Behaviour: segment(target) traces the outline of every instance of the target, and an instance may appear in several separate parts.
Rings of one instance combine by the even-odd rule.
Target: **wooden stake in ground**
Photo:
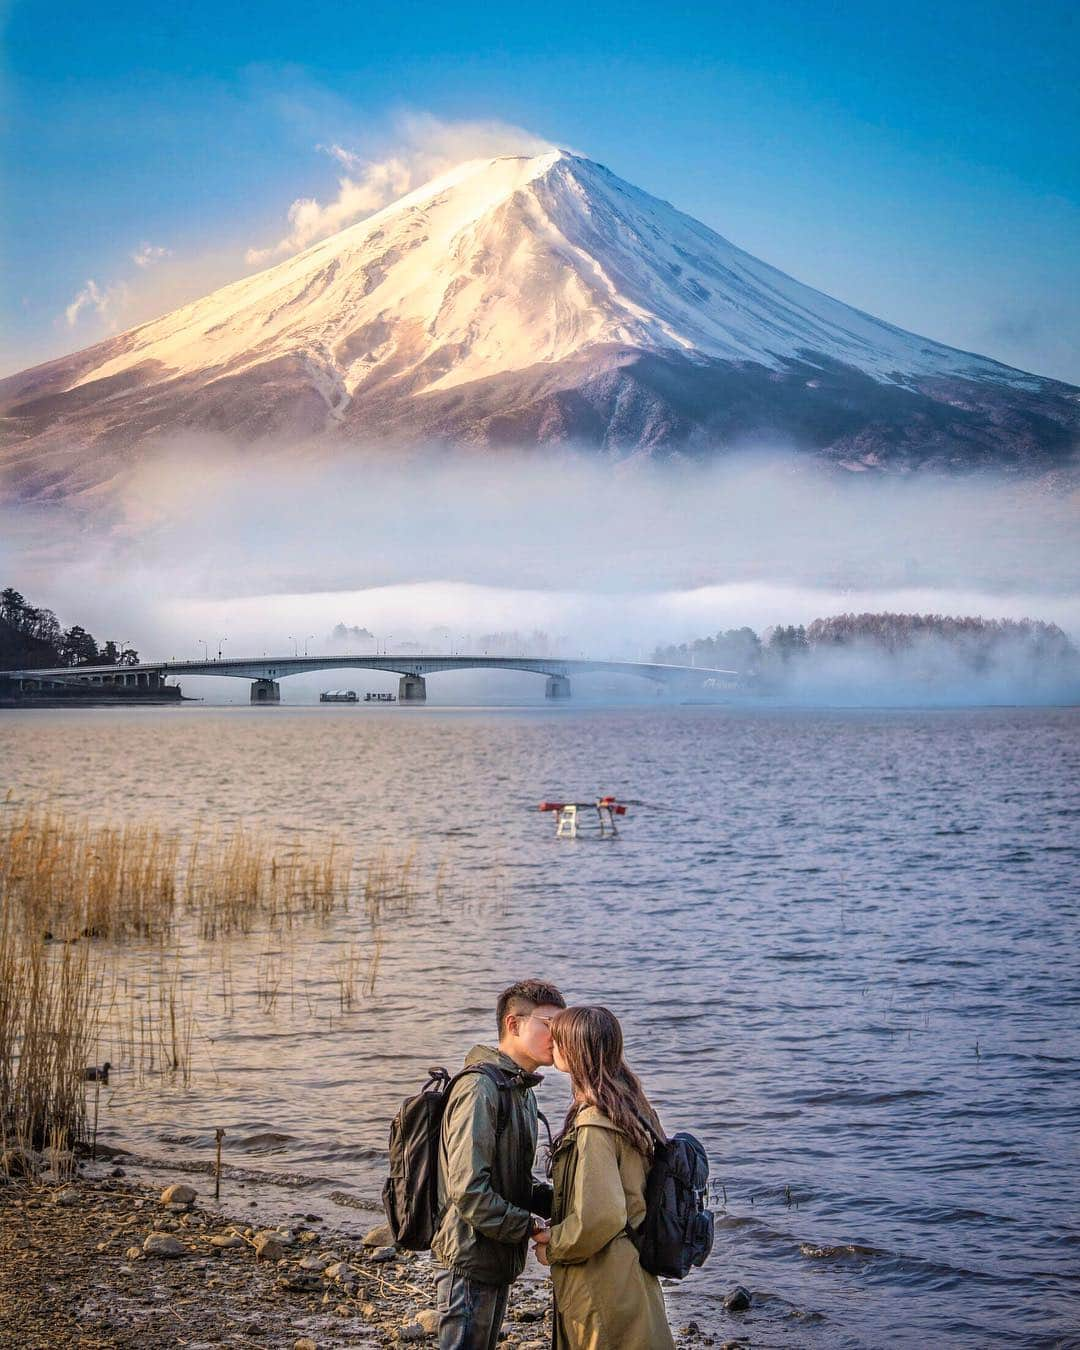
[[[96,1146],[98,1126],[98,1118],[99,1102],[101,1081],[100,1076],[95,1077],[95,1087],[94,1110],[92,1140],[91,1160],[96,1162]]]
[[[223,1127],[217,1127],[215,1131],[216,1147],[215,1190],[215,1201],[220,1200],[221,1156],[222,1140],[225,1134]]]

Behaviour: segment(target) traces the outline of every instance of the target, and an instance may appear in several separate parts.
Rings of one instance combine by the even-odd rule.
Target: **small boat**
[[[326,691],[320,694],[320,703],[358,703],[358,696],[356,690],[340,690]]]
[[[390,692],[378,692],[370,691],[365,693],[364,697],[364,701],[368,703],[393,703],[397,701],[397,696]]]

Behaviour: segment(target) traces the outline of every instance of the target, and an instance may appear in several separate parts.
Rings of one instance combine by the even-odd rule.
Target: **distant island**
[[[652,659],[658,662],[737,669],[762,694],[820,693],[830,689],[848,694],[863,689],[955,694],[975,689],[1009,701],[1026,701],[1033,693],[1049,700],[1074,701],[1080,689],[1080,652],[1059,625],[1035,619],[987,619],[980,616],[952,616],[882,612],[841,615],[816,619],[808,625],[777,625],[759,634],[749,627],[730,629],[675,645],[657,646]]]
[[[51,609],[34,607],[16,590],[9,587],[0,591],[0,669],[38,669],[95,665],[138,665],[140,655],[133,648],[110,639],[100,645],[89,631],[77,624],[64,629]]]
[[[137,667],[140,653],[128,645],[109,638],[100,644],[82,624],[63,627],[52,610],[29,604],[21,593],[10,587],[0,590],[0,708],[30,704],[37,706],[65,706],[73,704],[176,703],[183,699],[179,686],[152,682],[133,671],[118,674],[104,683],[66,677],[40,683],[38,687],[25,688],[2,672],[102,666]]]

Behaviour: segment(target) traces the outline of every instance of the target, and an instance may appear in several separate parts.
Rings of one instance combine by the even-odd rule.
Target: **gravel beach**
[[[0,1173],[0,1346],[55,1350],[55,1346],[137,1348],[234,1346],[280,1350],[353,1350],[411,1343],[435,1345],[435,1269],[428,1256],[395,1250],[381,1224],[347,1241],[300,1217],[293,1227],[262,1228],[251,1216],[236,1221],[200,1204],[201,1196],[183,1180],[160,1191],[132,1183],[118,1166],[104,1177],[42,1180],[9,1154],[9,1177]],[[513,1288],[501,1343],[519,1350],[545,1350],[550,1344],[549,1287],[521,1282]],[[678,1337],[679,1346],[715,1345],[720,1341],[691,1327]]]

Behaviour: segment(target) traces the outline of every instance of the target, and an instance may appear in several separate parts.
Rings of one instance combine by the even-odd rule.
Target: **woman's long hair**
[[[562,1010],[550,1020],[552,1037],[567,1065],[575,1097],[555,1143],[556,1148],[572,1127],[581,1108],[589,1104],[597,1108],[648,1158],[653,1157],[654,1137],[666,1140],[659,1118],[646,1097],[639,1080],[624,1061],[622,1029],[618,1020],[607,1008],[596,1006],[577,1006]]]

